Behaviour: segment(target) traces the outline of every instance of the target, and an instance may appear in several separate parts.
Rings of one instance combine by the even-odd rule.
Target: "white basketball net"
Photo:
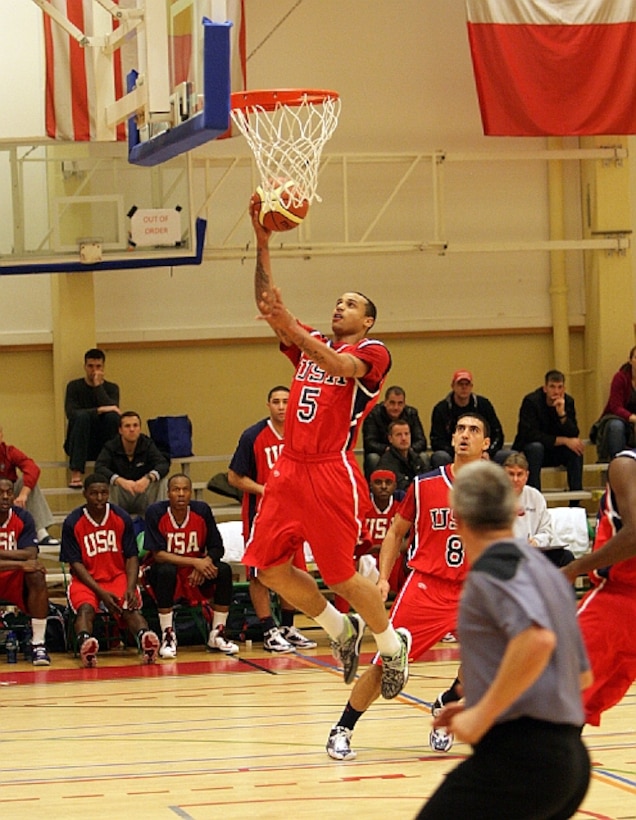
[[[327,96],[321,103],[312,102],[305,96],[299,105],[289,105],[279,101],[271,111],[256,104],[232,109],[231,114],[233,120],[247,140],[254,154],[266,198],[272,196],[282,186],[291,193],[291,204],[300,205],[305,198],[310,203],[315,199],[320,200],[317,191],[319,165],[323,147],[336,128],[340,111],[340,98]]]

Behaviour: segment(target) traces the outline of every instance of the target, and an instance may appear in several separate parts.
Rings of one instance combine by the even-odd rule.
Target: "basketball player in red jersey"
[[[210,507],[207,503],[192,498],[192,483],[190,478],[181,472],[171,476],[167,483],[169,499],[151,504],[146,511],[146,526],[144,546],[147,551],[143,564],[142,573],[143,582],[157,605],[162,640],[159,657],[173,659],[177,657],[177,636],[174,627],[174,603],[184,599],[191,607],[201,605],[204,612],[212,610],[212,621],[207,644],[208,649],[231,655],[239,652],[239,647],[233,642],[226,639],[224,634],[233,593],[232,570],[229,564],[223,561],[224,549],[223,541]]]
[[[9,602],[31,616],[31,624],[33,636],[33,652],[32,661],[34,666],[50,666],[50,659],[44,643],[49,604],[45,567],[38,557],[38,544],[34,519],[29,512],[14,504],[15,498],[13,481],[0,477],[0,599]]]
[[[242,433],[228,469],[228,483],[243,492],[242,503],[242,520],[244,543],[248,542],[253,520],[268,477],[284,445],[284,424],[290,391],[288,387],[278,385],[269,390],[267,401],[269,416],[252,425]],[[292,652],[296,649],[311,649],[317,647],[317,643],[305,637],[293,624],[295,609],[285,601],[281,599],[281,627],[277,626],[272,614],[269,589],[261,582],[256,568],[248,568],[250,597],[255,611],[263,626],[263,648],[268,651],[282,654]],[[300,545],[294,558],[294,564],[301,569],[306,570],[304,546]]]
[[[159,638],[149,628],[141,612],[141,597],[138,587],[139,566],[138,551],[131,518],[123,509],[109,503],[109,484],[102,475],[92,474],[85,478],[83,494],[87,503],[69,514],[63,524],[60,560],[70,564],[71,578],[67,593],[70,605],[76,616],[75,628],[82,665],[90,668],[96,666],[99,642],[92,634],[95,615],[101,606],[125,626],[136,639],[142,654],[142,663],[154,663],[159,647]]]
[[[370,497],[371,506],[367,512],[365,519],[371,542],[370,552],[379,567],[379,556],[381,545],[389,530],[390,526],[404,496],[404,492],[396,493],[397,487],[397,480],[394,471],[378,469],[372,472],[369,482],[371,492]],[[396,593],[400,590],[406,578],[406,568],[402,560],[402,552],[399,556],[388,579],[390,591]]]
[[[586,723],[596,726],[600,724],[602,713],[620,701],[636,678],[636,639],[634,633],[636,618],[636,449],[620,451],[610,462],[606,489],[600,503],[596,538],[592,550],[564,567],[562,571],[572,583],[581,573],[589,573],[595,587],[581,600],[578,609],[578,619],[594,677],[593,683],[583,694]]]
[[[413,642],[410,660],[418,659],[447,633],[455,631],[461,591],[468,569],[449,501],[449,492],[456,474],[464,465],[481,459],[490,445],[488,424],[480,415],[466,414],[458,418],[452,440],[455,455],[453,464],[445,465],[415,478],[397,512],[380,550],[380,575],[378,586],[384,600],[388,597],[390,576],[405,535],[411,528],[413,536],[408,555],[411,572],[394,603],[391,612],[391,621],[396,628],[406,627],[412,632]],[[337,760],[351,760],[357,755],[351,748],[351,735],[358,720],[379,696],[381,673],[377,656],[373,663],[358,680],[340,719],[332,728],[326,746],[329,756]],[[443,730],[444,737],[449,738],[448,749],[452,744],[452,736]]]
[[[273,283],[269,250],[270,232],[257,221],[261,203],[254,195],[249,207],[256,238],[255,296],[258,309],[280,340],[282,351],[295,367],[286,417],[285,445],[269,477],[243,560],[246,565],[258,567],[261,581],[322,626],[331,638],[334,656],[342,663],[345,683],[354,681],[365,622],[370,627],[383,660],[382,693],[385,698],[396,697],[407,682],[410,635],[406,629],[397,631],[391,626],[378,587],[355,571],[354,550],[362,531],[366,485],[353,453],[358,430],[377,398],[390,365],[390,356],[383,343],[366,337],[375,322],[376,309],[372,302],[361,293],[347,292],[337,300],[332,316],[333,341],[299,323],[283,303],[281,292]],[[358,614],[348,616],[338,612],[321,593],[314,578],[291,563],[300,542],[309,541],[313,555],[324,582],[351,604]]]
[[[356,548],[357,569],[376,584],[379,577],[378,566],[380,548],[405,492],[399,491],[396,495],[397,485],[396,475],[392,470],[378,470],[372,472],[369,479],[370,496],[365,518],[367,531],[362,541]],[[389,580],[391,592],[397,593],[403,584],[406,576],[406,567],[403,561],[397,560]],[[341,612],[349,612],[350,608],[348,602],[336,595],[333,604]],[[406,539],[402,548],[406,549]]]

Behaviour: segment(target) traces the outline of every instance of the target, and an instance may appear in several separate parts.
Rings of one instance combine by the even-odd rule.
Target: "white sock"
[[[396,655],[400,649],[400,640],[395,630],[390,623],[387,629],[380,633],[374,633],[374,638],[376,642],[380,655],[388,657],[392,657]]]
[[[213,621],[212,628],[216,629],[220,626],[225,626],[227,622],[229,612],[222,612],[214,611],[213,616]]]
[[[338,640],[343,634],[347,628],[347,620],[344,615],[337,610],[330,602],[326,602],[325,609],[317,616],[313,619],[325,630],[332,640]]]
[[[172,611],[168,613],[159,613],[159,621],[160,627],[162,634],[167,628],[173,629],[173,613]]]
[[[41,541],[49,536],[49,534],[46,528],[41,528],[37,530],[37,537],[38,541]]]
[[[47,618],[41,619],[31,618],[31,626],[33,635],[32,640],[32,644],[45,644],[45,635],[47,620]]]

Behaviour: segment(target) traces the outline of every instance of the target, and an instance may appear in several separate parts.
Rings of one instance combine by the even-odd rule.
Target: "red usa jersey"
[[[389,529],[391,523],[400,505],[399,501],[393,498],[387,508],[383,511],[379,510],[373,498],[370,498],[370,507],[366,514],[365,521],[372,548],[379,549]]]
[[[446,465],[433,471],[416,477],[410,486],[404,499],[397,512],[405,519],[413,523],[413,535],[408,554],[408,565],[413,569],[440,579],[458,582],[462,582],[467,574],[467,564],[464,559],[464,549],[456,530],[456,525],[449,502],[449,494],[452,484],[451,465]]]
[[[38,544],[34,521],[30,513],[18,507],[11,507],[9,511],[7,519],[4,523],[0,524],[0,550],[7,551],[35,547],[38,551]]]
[[[148,551],[150,560],[143,563],[151,563],[152,554],[162,550],[178,555],[184,555],[190,557],[203,557],[208,553],[213,560],[221,560],[224,551],[222,539],[208,505],[203,501],[191,500],[184,522],[177,524],[168,501],[161,501],[149,506],[145,517],[146,527],[144,541],[144,546]]]
[[[597,528],[593,546],[594,551],[598,550],[622,528],[622,520],[615,495],[608,484],[600,502],[597,518]],[[590,573],[592,580],[596,576],[626,583],[636,584],[636,556],[608,567],[596,570]],[[630,457],[636,459],[636,450],[626,450],[619,453],[616,457]]]
[[[126,559],[139,555],[131,518],[124,510],[115,505],[107,504],[104,518],[101,522],[93,521],[85,506],[75,510],[66,517],[62,529],[62,542],[59,559],[70,564],[82,563],[93,578],[99,584],[110,581],[125,571]]]
[[[390,355],[384,344],[377,340],[364,338],[355,344],[333,343],[319,332],[302,325],[315,338],[330,346],[340,354],[352,354],[369,365],[369,370],[363,379],[330,376],[302,353],[298,347],[281,345],[281,350],[294,364],[296,372],[292,382],[285,424],[285,445],[295,452],[310,455],[340,453],[354,448],[360,426],[377,400],[383,381],[392,365]]]
[[[239,475],[248,477],[260,484],[264,484],[284,445],[283,436],[279,435],[270,419],[263,419],[245,430],[241,436],[236,450],[228,467]],[[253,493],[243,493],[242,510],[243,534],[246,541],[249,536],[251,526],[260,497]]]

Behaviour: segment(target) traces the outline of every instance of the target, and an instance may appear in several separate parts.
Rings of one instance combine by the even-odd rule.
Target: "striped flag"
[[[636,0],[466,0],[468,34],[484,131],[486,135],[517,136],[620,134],[636,134]]]
[[[124,76],[131,67],[138,68],[135,40],[126,41],[121,49],[116,51],[111,64],[105,63],[99,49],[83,47],[60,26],[44,13],[44,32],[46,67],[46,91],[45,122],[47,135],[55,139],[81,141],[113,138],[113,134],[104,135],[104,107],[124,95]],[[114,30],[119,23],[92,0],[46,0],[87,36],[103,35]],[[188,18],[191,22],[175,30],[170,48],[173,61],[173,84],[195,78],[199,71],[200,54],[193,47],[194,39],[192,29],[195,11],[203,6],[191,6]],[[243,90],[246,86],[246,49],[244,0],[227,0],[227,14],[233,25],[231,36],[232,59],[231,72],[232,90]],[[124,123],[116,128],[116,139],[126,140]],[[124,8],[134,5],[134,0],[113,0]]]
[[[57,139],[76,141],[86,141],[98,139],[99,131],[96,82],[102,87],[106,84],[106,100],[112,101],[122,95],[123,89],[120,51],[114,54],[111,77],[98,76],[92,49],[83,47],[60,26],[44,13],[44,32],[46,71],[45,94],[45,123],[47,136]],[[50,4],[82,32],[88,35],[94,35],[96,23],[95,13],[105,15],[104,9],[95,8],[94,0],[47,0]],[[122,123],[117,129],[117,139],[125,140],[125,127]],[[118,24],[106,14],[110,31]]]

